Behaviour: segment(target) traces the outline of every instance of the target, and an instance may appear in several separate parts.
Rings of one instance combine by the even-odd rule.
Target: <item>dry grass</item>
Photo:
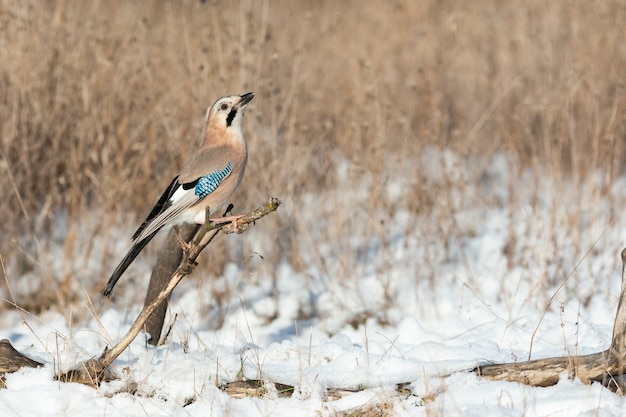
[[[595,2],[545,1],[510,2],[449,0],[299,3],[287,1],[83,2],[0,1],[0,174],[1,212],[0,254],[11,263],[10,279],[31,271],[46,278],[47,288],[62,285],[63,291],[52,290],[35,303],[40,307],[68,302],[82,286],[72,283],[72,274],[53,275],[41,258],[42,244],[61,212],[78,225],[88,209],[107,212],[90,230],[107,229],[124,214],[126,224],[139,221],[200,139],[205,108],[221,95],[254,91],[259,95],[248,109],[245,126],[250,152],[249,169],[234,204],[242,211],[273,195],[287,201],[282,214],[273,220],[278,238],[276,249],[264,254],[272,265],[285,256],[296,266],[302,263],[303,251],[316,251],[310,222],[298,215],[301,204],[316,204],[333,221],[326,228],[330,241],[354,227],[354,216],[307,196],[327,196],[359,185],[364,178],[374,178],[365,201],[356,201],[355,213],[376,233],[375,226],[400,206],[416,213],[429,212],[435,200],[448,198],[449,188],[429,188],[418,157],[427,145],[450,148],[463,157],[488,156],[501,149],[518,155],[522,167],[535,167],[579,181],[592,172],[601,172],[600,193],[624,170],[626,131],[626,28],[626,5],[616,1]],[[389,199],[383,188],[398,175],[409,181],[400,201]],[[84,230],[70,225],[65,242],[67,261],[81,248],[76,239]],[[99,274],[106,275],[116,255],[107,246]],[[336,167],[348,160],[347,177],[338,178]],[[211,257],[216,271],[228,255]]]

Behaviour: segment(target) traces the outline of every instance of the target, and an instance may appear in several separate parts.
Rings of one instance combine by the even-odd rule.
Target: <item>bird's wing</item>
[[[167,209],[170,205],[170,201],[173,195],[180,186],[177,175],[163,193],[147,217],[139,228],[135,232],[132,237],[133,240],[136,240],[150,222],[156,217]]]
[[[226,145],[219,145],[217,146],[203,147],[196,153],[190,159],[181,170],[178,177],[178,181],[183,184],[193,183],[210,172],[218,172],[223,170],[229,162],[234,161],[233,148]]]
[[[140,227],[134,236],[133,241],[139,241],[159,230],[177,216],[193,205],[200,201],[200,197],[195,194],[195,187],[185,190],[180,183],[179,186],[172,196],[167,207],[164,207],[160,213],[150,220],[145,222]]]
[[[121,276],[159,230],[162,227],[169,221],[187,208],[196,203],[200,199],[195,194],[193,186],[185,190],[184,186],[178,182],[177,176],[170,184],[161,196],[146,219],[133,236],[133,245],[129,251],[117,267],[111,276],[107,284],[103,293],[106,297],[110,296],[115,285]]]
[[[232,161],[228,146],[218,146],[203,148],[193,156],[183,168],[179,174],[170,184],[161,196],[146,219],[133,236],[133,241],[137,242],[157,231],[177,216],[200,201],[215,190],[225,178],[229,176],[232,170]]]

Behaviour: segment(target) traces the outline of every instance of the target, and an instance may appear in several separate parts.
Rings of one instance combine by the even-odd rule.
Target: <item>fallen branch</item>
[[[562,373],[567,372],[570,378],[578,377],[582,382],[587,383],[598,381],[613,389],[621,389],[620,376],[626,372],[626,248],[621,253],[622,266],[621,291],[618,307],[614,323],[611,346],[606,350],[598,353],[578,356],[555,357],[515,363],[478,365],[473,371],[485,378],[496,380],[518,382],[534,386],[549,386],[557,383]]]
[[[14,348],[8,339],[2,339],[0,342],[0,389],[6,388],[4,376],[5,373],[11,373],[16,371],[25,366],[30,367],[38,367],[44,365],[27,357],[26,357]]]
[[[27,357],[20,353],[13,347],[8,339],[2,339],[0,342],[0,373],[12,373],[24,366],[33,367],[38,367],[43,365],[43,364]]]

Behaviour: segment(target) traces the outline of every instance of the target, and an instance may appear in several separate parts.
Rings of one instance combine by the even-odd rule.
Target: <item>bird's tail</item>
[[[116,268],[112,274],[103,292],[104,296],[109,297],[111,294],[114,287],[121,276],[135,259],[139,254],[156,234],[159,231],[157,230],[143,239],[133,244],[133,245],[129,251]]]

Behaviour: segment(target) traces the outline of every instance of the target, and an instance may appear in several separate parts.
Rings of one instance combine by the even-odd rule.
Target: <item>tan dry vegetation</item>
[[[200,139],[205,108],[225,93],[258,92],[244,122],[250,153],[248,172],[234,202],[239,210],[252,207],[272,195],[287,201],[265,230],[277,238],[275,248],[264,253],[271,266],[285,256],[297,267],[302,263],[302,251],[315,251],[314,227],[328,232],[328,240],[349,234],[358,220],[371,229],[400,206],[415,213],[427,213],[437,200],[447,201],[449,189],[428,187],[418,155],[429,145],[451,149],[462,157],[487,157],[500,150],[518,155],[521,165],[580,180],[591,172],[601,171],[600,189],[606,189],[623,170],[626,129],[626,4],[616,1],[428,1],[317,2],[267,1],[42,2],[0,0],[0,173],[1,252],[13,281],[29,270],[46,277],[49,291],[31,306],[34,310],[68,300],[70,290],[81,291],[70,272],[56,277],[41,260],[41,245],[31,243],[46,236],[59,213],[67,213],[69,219],[64,262],[72,262],[77,237],[86,229],[80,226],[88,210],[96,210],[99,223],[86,230],[96,233],[123,219],[125,226],[139,222]],[[364,178],[375,178],[365,201],[354,201],[352,213],[325,206],[327,196],[359,188]],[[98,282],[81,283],[99,291],[119,254],[112,241],[105,248]],[[409,181],[399,201],[390,201],[382,188],[397,175]],[[299,208],[304,203],[319,205],[321,227],[300,217]],[[335,168],[344,161],[350,162],[346,178],[338,178]],[[216,272],[228,255],[210,255]],[[317,194],[320,201],[303,198]]]

